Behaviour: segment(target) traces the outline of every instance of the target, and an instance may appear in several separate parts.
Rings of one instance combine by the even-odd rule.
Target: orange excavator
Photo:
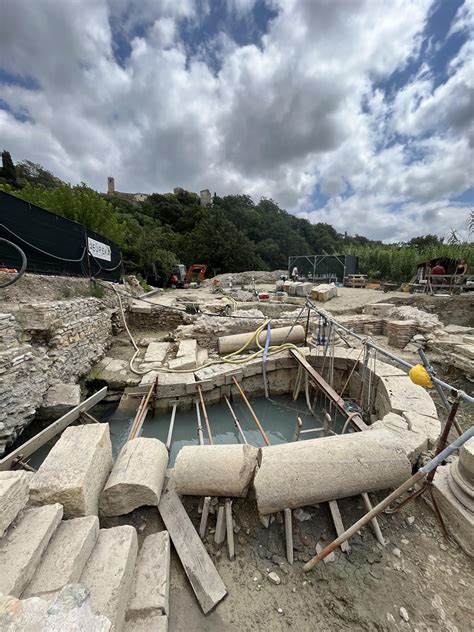
[[[174,268],[170,276],[169,283],[171,287],[187,287],[192,283],[196,283],[200,285],[204,279],[207,268],[206,264],[191,264],[186,271],[185,265],[179,264],[174,267]]]

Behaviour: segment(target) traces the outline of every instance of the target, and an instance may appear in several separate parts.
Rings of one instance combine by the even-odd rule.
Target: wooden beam
[[[27,441],[4,458],[0,460],[0,471],[9,470],[15,461],[18,461],[19,458],[23,460],[35,452],[52,438],[61,432],[68,426],[78,419],[83,412],[88,410],[94,406],[104,398],[107,392],[107,386],[100,390],[77,406],[72,409],[56,421]]]
[[[203,612],[207,615],[227,594],[226,588],[207,552],[178,496],[167,477],[162,492],[158,508],[181,562]]]
[[[336,531],[338,537],[345,531],[337,501],[335,500],[329,501],[329,506],[334,524]],[[350,546],[347,540],[340,545],[341,550],[347,553],[351,552],[350,551]]]
[[[345,404],[344,400],[309,363],[294,349],[290,349],[290,353],[297,362],[303,367],[317,387],[324,392],[329,399],[333,401],[338,410],[345,416],[348,417],[348,412],[345,408]],[[365,430],[369,427],[365,423],[360,415],[356,413],[351,413],[351,423],[359,430]]]

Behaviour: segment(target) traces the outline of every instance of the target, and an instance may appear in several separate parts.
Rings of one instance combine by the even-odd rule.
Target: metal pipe
[[[197,388],[204,416],[207,431],[209,439],[209,444],[213,446],[213,442],[212,435],[210,425],[205,404],[203,399],[202,390],[201,386],[198,383]]]
[[[323,549],[303,566],[303,571],[307,572],[350,537],[369,522],[407,490],[435,469],[449,456],[463,445],[467,441],[474,436],[474,425],[453,442],[426,464],[417,472],[389,495],[358,521],[332,542]]]
[[[238,388],[239,392],[247,406],[257,426],[258,430],[259,430],[266,445],[269,446],[270,442],[261,424],[245,394],[234,376],[232,376],[232,379],[237,388]]]
[[[174,404],[173,407],[171,417],[168,434],[166,443],[166,447],[169,452],[170,448],[172,437],[174,425],[177,406],[177,404]]]
[[[200,412],[199,407],[199,403],[196,399],[195,406],[196,404],[196,411],[198,424],[197,428],[199,445],[204,445],[204,438],[202,430],[202,425]]]
[[[333,323],[335,327],[341,329],[355,338],[364,343],[369,347],[373,348],[383,355],[391,359],[409,370],[415,366],[377,345],[368,339],[355,333],[332,318],[323,313],[314,305],[310,299],[307,299],[307,302],[312,309],[317,313],[325,317],[329,321]],[[458,389],[436,377],[432,377],[433,383],[438,384],[440,387],[452,392],[461,399],[472,404],[474,403],[474,397],[472,397],[463,391]]]
[[[242,429],[239,421],[233,409],[227,396],[227,395],[224,394],[224,399],[229,409],[234,421],[234,423],[241,437],[244,444],[248,443]]]

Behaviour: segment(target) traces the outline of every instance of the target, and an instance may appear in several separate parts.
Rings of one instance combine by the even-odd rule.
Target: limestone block
[[[453,493],[450,483],[451,474],[449,469],[453,466],[449,464],[444,466],[438,467],[433,482],[433,492],[441,513],[449,531],[465,552],[472,557],[474,557],[474,512],[469,510]],[[424,498],[429,498],[429,495],[423,495]]]
[[[245,497],[254,474],[260,450],[249,445],[242,445],[222,445],[188,446],[181,448],[175,461],[174,474],[175,489],[178,494],[205,496],[218,496]]]
[[[98,510],[98,498],[113,465],[111,444],[108,424],[92,424],[81,426],[70,426],[65,430],[32,479],[30,486],[30,499],[33,504],[41,504],[59,502],[64,505],[64,515],[68,518],[97,514]]]
[[[467,357],[470,359],[474,359],[474,344],[464,344],[461,346],[459,346],[459,351],[462,355]]]
[[[171,360],[167,363],[169,368],[174,370],[196,369],[196,356],[188,355],[186,356],[181,356]]]
[[[365,314],[378,316],[382,317],[386,317],[389,313],[394,307],[394,305],[389,303],[371,303],[373,304],[368,304],[363,307],[363,313]]]
[[[171,343],[165,342],[153,342],[149,344],[144,357],[144,362],[149,363],[156,363],[161,364],[164,360],[171,346]]]
[[[72,408],[80,404],[81,398],[80,386],[76,384],[69,384],[59,383],[49,388],[44,398],[39,414],[43,418],[59,418]]]
[[[409,429],[409,424],[406,418],[394,413],[389,413],[384,416],[382,420],[377,421],[371,425],[369,430],[385,429],[390,432],[394,433],[398,437],[403,448],[412,465],[416,464],[421,453],[428,449],[428,439],[425,433],[415,431]]]
[[[170,551],[170,538],[167,530],[149,535],[144,541],[137,558],[133,582],[126,616],[126,620],[135,620],[139,617],[151,613],[169,616]]]
[[[102,616],[98,616],[93,613],[88,600],[88,592],[82,584],[70,584],[64,588],[51,605],[49,601],[36,597],[20,600],[12,596],[6,596],[0,597],[0,629],[5,632],[111,632],[112,624],[108,619]]]
[[[26,504],[28,500],[29,490],[29,478],[26,472],[22,471],[0,471],[0,539],[6,530]]]
[[[168,463],[168,452],[164,444],[157,439],[140,437],[127,441],[121,450],[114,466],[100,497],[100,510],[102,515],[109,516],[124,515],[141,506],[157,506],[160,498],[166,470]]]
[[[105,358],[92,370],[89,376],[89,380],[96,380],[104,382],[111,388],[116,389],[122,389],[128,386],[133,386],[137,384],[139,380],[139,377],[129,371],[128,363],[127,361],[113,358]]]
[[[474,486],[474,439],[469,439],[461,448],[459,452],[459,459],[458,461],[459,471],[464,480],[473,486]]]
[[[418,413],[409,411],[403,411],[402,416],[407,420],[409,429],[422,434],[426,436],[428,440],[428,446],[431,450],[435,446],[441,432],[441,424],[438,418],[436,418]]]
[[[137,556],[138,545],[135,527],[125,525],[109,529],[101,529],[95,546],[84,569],[80,580],[90,592],[91,605],[93,610],[96,614],[106,616],[112,623],[114,632],[119,632],[123,629],[128,600],[133,579],[134,568]]]
[[[149,613],[151,614],[142,615],[132,621],[128,621],[125,623],[124,632],[168,632],[168,617],[164,615],[160,615],[157,613]]]
[[[296,508],[367,492],[396,487],[409,478],[411,474],[411,465],[399,440],[391,433],[384,430],[375,430],[371,432],[354,433],[265,447],[261,449],[261,464],[254,478],[254,485],[259,513],[263,515],[280,511],[286,508]]]
[[[88,516],[61,522],[51,540],[31,581],[21,596],[24,598],[36,596],[49,600],[67,584],[78,582],[83,570],[96,542],[99,532],[99,522],[97,516]]]
[[[197,341],[194,339],[184,339],[179,342],[178,350],[176,356],[176,357],[191,356],[197,356]]]
[[[158,377],[158,396],[162,398],[166,397],[170,398],[179,397],[188,393],[191,389],[195,388],[195,381],[193,372],[176,374],[160,371],[162,372],[153,372],[146,374],[139,385],[148,385]]]
[[[44,551],[47,546],[63,515],[63,509],[60,504],[53,504],[24,511],[11,526],[0,542],[0,594],[11,595],[19,597],[25,587],[31,579]]]
[[[227,370],[227,365],[223,363],[221,364],[217,364],[197,370],[194,374],[197,382],[202,382],[201,387],[204,390],[211,390],[216,387],[223,386],[225,383],[224,371]]]
[[[408,376],[391,376],[379,378],[377,387],[377,397],[386,398],[389,403],[389,409],[387,412],[395,412],[401,414],[404,412],[414,412],[437,419],[437,413],[435,405],[428,393],[420,386],[414,384]]]

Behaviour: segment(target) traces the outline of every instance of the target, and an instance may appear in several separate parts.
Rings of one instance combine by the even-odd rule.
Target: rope
[[[0,289],[3,289],[15,283],[22,277],[26,270],[27,264],[27,259],[25,254],[23,250],[19,246],[12,242],[4,238],[0,238],[0,242],[3,242],[11,246],[16,249],[19,253],[22,259],[22,263],[19,272],[17,272],[15,276],[4,283],[0,284]]]

